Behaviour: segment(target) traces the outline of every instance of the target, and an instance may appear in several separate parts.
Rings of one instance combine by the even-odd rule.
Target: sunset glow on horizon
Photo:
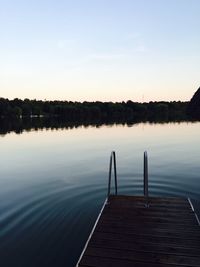
[[[125,101],[129,100],[141,102],[158,101],[171,101],[175,100],[188,101],[200,85],[199,67],[200,57],[199,47],[200,41],[200,21],[199,17],[200,5],[199,0],[159,0],[124,1],[104,0],[66,1],[62,0],[54,1],[41,1],[9,0],[1,4],[0,15],[1,32],[0,37],[0,97],[11,98],[24,98],[48,100],[95,101]]]

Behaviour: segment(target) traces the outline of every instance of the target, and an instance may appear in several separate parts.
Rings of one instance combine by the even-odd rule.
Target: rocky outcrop
[[[195,119],[200,119],[200,87],[195,93],[191,99],[188,106],[187,112],[189,116]]]

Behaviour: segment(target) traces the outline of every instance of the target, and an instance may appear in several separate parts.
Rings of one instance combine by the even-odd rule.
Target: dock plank
[[[188,247],[182,246],[184,247],[178,246],[173,246],[172,248],[171,244],[164,243],[160,243],[158,248],[157,243],[152,243],[150,244],[146,242],[141,243],[135,242],[118,240],[108,239],[104,239],[100,237],[97,239],[91,239],[91,243],[89,244],[93,247],[96,247],[111,248],[119,250],[124,250],[122,249],[133,251],[154,252],[158,252],[162,253],[178,255],[183,255],[198,256],[199,258],[200,252],[200,247],[198,246],[194,248],[187,246]]]
[[[100,257],[107,258],[111,258],[123,260],[123,259],[131,261],[139,261],[151,263],[168,264],[170,264],[182,266],[192,266],[199,267],[200,257],[200,256],[196,257],[169,254],[165,253],[153,252],[143,252],[131,251],[123,249],[117,250],[118,249],[97,248],[91,246],[87,248],[86,254],[87,256]]]
[[[144,197],[138,196],[110,196],[107,203],[104,208],[92,234],[81,256],[77,266],[109,267],[116,266],[130,267],[129,266],[147,267],[156,266],[154,267],[186,266],[195,267],[200,266],[200,228],[194,212],[188,200],[180,198],[169,198],[149,197],[149,206],[147,209],[145,206],[146,201]]]

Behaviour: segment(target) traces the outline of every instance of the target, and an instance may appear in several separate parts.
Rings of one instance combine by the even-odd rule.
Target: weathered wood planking
[[[141,267],[150,267],[152,266],[159,267],[181,266],[200,267],[200,228],[194,212],[193,208],[187,199],[177,198],[158,198],[153,197],[149,198],[149,202],[150,206],[146,209],[144,197],[122,196],[110,196],[107,204],[105,204],[77,265],[80,267],[113,267],[132,267],[136,266]]]

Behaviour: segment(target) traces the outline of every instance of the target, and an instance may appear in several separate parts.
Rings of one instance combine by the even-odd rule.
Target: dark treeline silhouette
[[[0,118],[7,118],[44,117],[56,117],[62,118],[62,120],[73,122],[78,121],[116,121],[142,120],[160,119],[167,120],[178,120],[186,118],[186,113],[188,102],[175,101],[169,102],[162,101],[158,102],[140,103],[131,101],[123,102],[102,102],[98,101],[94,102],[82,102],[84,103],[67,101],[49,101],[35,100],[23,99],[25,100],[17,99],[11,100],[3,98],[0,98]]]
[[[109,102],[82,102],[84,103],[67,101],[51,101],[31,100],[27,99],[23,100],[18,99],[10,100],[4,98],[0,98],[0,135],[2,136],[10,132],[22,133],[24,131],[47,129],[69,129],[82,126],[87,127],[91,125],[99,128],[102,125],[108,125],[117,124],[132,125],[139,122],[163,122],[187,120],[186,112],[188,107],[188,102],[172,101],[174,102],[157,102],[141,103],[130,101],[117,103]]]

